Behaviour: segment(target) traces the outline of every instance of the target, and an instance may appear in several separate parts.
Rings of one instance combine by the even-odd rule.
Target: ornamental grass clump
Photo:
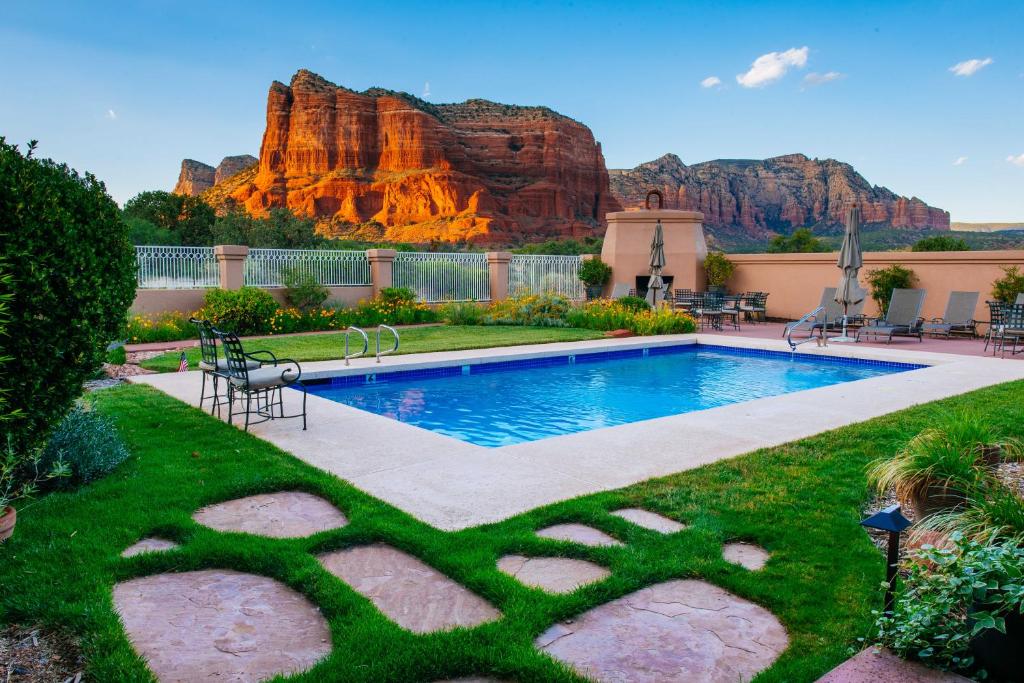
[[[85,484],[105,476],[128,458],[130,454],[110,420],[91,409],[90,405],[79,403],[70,411],[53,431],[42,452],[39,465],[45,470],[59,469],[67,472],[68,476],[52,480],[57,488],[64,488]]]

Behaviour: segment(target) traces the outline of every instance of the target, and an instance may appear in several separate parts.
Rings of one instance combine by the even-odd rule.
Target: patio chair
[[[1020,292],[1016,297],[1014,304],[1016,305],[1020,305],[1024,304],[1024,292]]]
[[[893,290],[889,306],[884,318],[877,319],[859,329],[856,336],[856,341],[861,341],[861,336],[886,337],[887,343],[891,343],[893,336],[915,336],[923,342],[922,323],[920,315],[926,293],[924,289],[904,289],[898,288]]]
[[[219,383],[221,379],[228,379],[228,368],[227,361],[219,357],[217,346],[217,336],[212,325],[209,321],[193,317],[189,320],[197,329],[199,337],[201,356],[199,366],[202,376],[201,394],[199,407],[202,408],[206,398],[205,394],[208,376],[212,384],[212,397],[211,416],[216,410],[219,414],[220,400]],[[260,362],[256,360],[248,360],[249,369],[255,369],[260,367]]]
[[[1003,314],[1003,321],[996,332],[996,343],[994,347],[994,354],[997,349],[1001,352],[1001,356],[1005,358],[1007,344],[1011,344],[1011,356],[1020,353],[1024,353],[1024,346],[1018,351],[1017,346],[1024,338],[1024,303],[1006,305]]]
[[[697,295],[690,289],[674,289],[671,301],[673,309],[680,309],[688,311],[694,307],[694,300]]]
[[[950,293],[945,311],[942,317],[933,319],[923,324],[923,333],[934,335],[943,335],[948,339],[954,331],[961,332],[969,332],[972,337],[976,336],[976,321],[972,318],[979,298],[979,292],[954,291]]]
[[[629,295],[630,289],[629,285],[625,283],[615,283],[612,288],[610,297],[614,300]]]
[[[766,301],[768,294],[764,292],[747,292],[742,298],[739,309],[744,315],[744,319],[750,322],[757,322],[758,317],[762,321],[766,321]]]
[[[990,343],[995,343],[996,334],[1000,327],[1004,324],[1005,318],[1005,311],[1008,304],[998,300],[990,300],[985,302],[989,309],[990,315],[988,323],[989,326],[985,338],[984,352],[986,352]]]
[[[727,319],[735,330],[740,330],[739,318],[741,312],[739,308],[742,299],[742,295],[731,295],[727,294],[722,297],[723,302],[721,313],[721,319],[723,326]]]
[[[693,312],[694,316],[699,319],[702,330],[709,325],[716,330],[722,330],[722,319],[723,297],[722,293],[718,292],[707,292],[696,296],[700,297],[695,300]]]
[[[302,418],[303,430],[306,430],[306,388],[300,381],[302,372],[299,363],[291,359],[279,359],[269,351],[245,352],[239,339],[234,333],[225,333],[214,329],[224,351],[228,369],[228,386],[229,424],[233,423],[234,404],[239,395],[245,399],[245,431],[252,424],[274,419]],[[302,392],[302,412],[294,415],[284,415],[282,389],[291,387]],[[262,418],[257,422],[251,422],[254,397],[256,401],[255,413]],[[262,364],[257,368],[250,370],[250,363],[254,359]],[[260,356],[268,358],[263,360]]]

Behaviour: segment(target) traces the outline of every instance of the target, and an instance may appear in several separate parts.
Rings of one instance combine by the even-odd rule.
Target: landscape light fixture
[[[901,532],[911,526],[912,522],[902,515],[901,506],[896,504],[875,513],[860,522],[863,527],[885,531],[889,533],[887,560],[887,581],[888,585],[885,596],[884,609],[887,614],[892,614],[898,561],[899,561],[899,548]]]

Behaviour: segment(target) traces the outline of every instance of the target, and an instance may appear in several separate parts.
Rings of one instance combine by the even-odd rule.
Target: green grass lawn
[[[79,637],[88,662],[87,680],[146,681],[148,672],[129,644],[112,607],[111,588],[116,582],[159,572],[227,568],[273,577],[308,597],[329,621],[334,652],[296,681],[424,681],[482,674],[515,681],[571,681],[580,679],[532,647],[532,640],[552,624],[651,584],[679,577],[700,577],[771,610],[787,627],[792,645],[757,681],[812,681],[844,659],[871,623],[870,609],[879,605],[884,560],[858,525],[867,496],[864,463],[892,451],[948,408],[975,409],[1011,436],[1024,437],[1024,382],[994,387],[649,482],[544,507],[499,523],[452,533],[436,530],[259,440],[148,387],[126,386],[95,393],[97,408],[114,419],[134,456],[106,478],[74,492],[50,494],[20,509],[16,535],[0,548],[0,622],[40,625]],[[505,615],[500,620],[474,628],[420,636],[401,630],[355,592],[320,567],[314,554],[380,540],[415,555],[490,601]],[[327,498],[350,518],[349,526],[303,539],[278,540],[212,530],[195,524],[189,515],[204,505],[254,493],[301,489]],[[612,577],[567,595],[554,596],[530,589],[496,570],[495,561],[506,553],[562,555],[592,560],[611,569]],[[554,522],[587,522],[626,542],[625,547],[589,548],[540,539],[531,532]],[[606,513],[623,506],[643,507],[687,523],[690,528],[668,537],[649,532]],[[773,559],[755,574],[723,561],[720,546],[731,539],[749,540],[768,548]],[[120,559],[119,551],[143,537],[155,534],[183,544],[173,551]]]
[[[575,328],[528,327],[508,326],[439,326],[408,327],[400,330],[401,342],[398,354],[404,354],[556,342],[588,340],[604,337],[602,332]],[[303,361],[317,361],[343,358],[344,338],[339,332],[310,335],[267,337],[243,341],[246,350],[266,349],[280,357]],[[180,352],[170,352],[141,363],[142,367],[160,372],[172,372],[178,369]],[[187,350],[191,368],[196,368],[200,357],[199,348]],[[362,340],[353,335],[350,344],[358,350]],[[391,348],[391,338],[382,336],[382,348]],[[371,335],[368,356],[375,352],[375,337]]]

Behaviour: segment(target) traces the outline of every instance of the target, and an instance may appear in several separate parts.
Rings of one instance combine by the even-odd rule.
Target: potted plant
[[[961,508],[969,494],[991,483],[995,466],[1004,459],[1019,460],[1023,451],[1017,440],[1001,438],[994,428],[973,413],[958,413],[944,417],[936,426],[923,431],[908,442],[906,446],[893,457],[880,458],[868,467],[868,479],[882,492],[892,489],[900,501],[911,506],[920,520],[939,512]]]
[[[587,298],[590,299],[599,298],[605,286],[611,278],[612,274],[612,268],[598,257],[595,257],[590,259],[583,261],[578,272],[578,276],[585,286]]]
[[[708,252],[704,262],[704,267],[708,291],[724,291],[726,282],[731,278],[735,269],[735,264],[722,252]]]

